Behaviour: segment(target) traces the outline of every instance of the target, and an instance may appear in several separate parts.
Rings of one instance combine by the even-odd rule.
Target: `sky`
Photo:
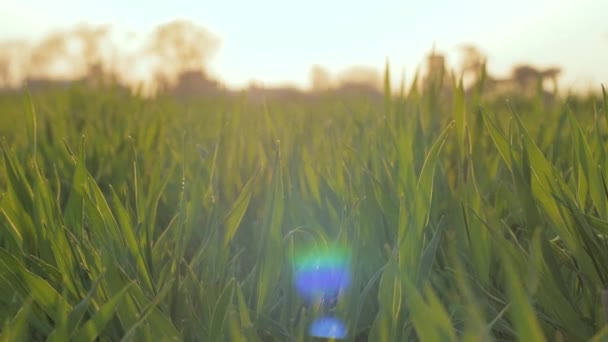
[[[307,1],[272,0],[240,1],[231,0],[154,2],[138,0],[111,0],[91,2],[79,0],[20,0],[0,2],[0,39],[22,38],[39,39],[52,30],[70,28],[79,23],[111,24],[115,30],[143,35],[152,31],[155,26],[176,19],[187,19],[203,26],[221,39],[221,47],[210,66],[212,72],[231,86],[245,86],[253,79],[268,84],[290,83],[302,86],[308,86],[311,65],[316,64],[326,66],[333,74],[355,64],[383,68],[386,60],[390,62],[395,84],[404,73],[407,82],[410,78],[434,45],[437,51],[446,53],[449,66],[457,67],[459,60],[458,45],[472,42],[488,55],[488,70],[498,76],[506,76],[513,63],[528,63],[541,67],[557,65],[563,68],[562,85],[568,87],[599,87],[601,83],[608,84],[608,1],[601,0],[457,0],[394,1],[390,0],[364,1],[357,0]]]

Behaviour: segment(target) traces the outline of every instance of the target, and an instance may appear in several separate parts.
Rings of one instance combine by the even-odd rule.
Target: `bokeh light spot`
[[[350,284],[350,260],[348,252],[346,249],[339,248],[325,251],[312,250],[298,255],[295,261],[296,268],[295,277],[295,282],[296,288],[301,296],[306,300],[310,302],[321,300],[325,303],[335,303],[341,291],[346,290]]]
[[[323,317],[314,321],[311,325],[309,330],[309,334],[314,337],[326,338],[337,339],[342,339],[346,338],[347,334],[346,328],[343,323],[339,319],[332,317]]]

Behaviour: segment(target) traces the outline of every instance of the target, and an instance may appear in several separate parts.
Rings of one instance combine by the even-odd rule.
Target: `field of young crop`
[[[608,337],[608,107],[606,95],[544,101],[540,94],[532,98],[490,99],[478,92],[466,97],[461,87],[454,85],[450,96],[432,89],[391,96],[376,104],[363,98],[339,99],[328,95],[305,101],[269,101],[262,105],[243,98],[212,98],[186,102],[168,98],[145,99],[113,89],[91,90],[80,88],[0,95],[0,341],[309,341],[331,336],[354,341],[543,341],[607,341]]]

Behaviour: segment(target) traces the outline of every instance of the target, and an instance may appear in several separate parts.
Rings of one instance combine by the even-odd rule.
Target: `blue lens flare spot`
[[[345,249],[334,249],[326,251],[319,251],[315,250],[300,254],[296,257],[295,262],[296,269],[295,276],[295,286],[300,295],[306,300],[312,302],[319,300],[326,302],[335,302],[341,291],[347,289],[350,284],[350,272],[349,267],[350,260],[349,255]]]
[[[335,339],[343,339],[347,337],[347,333],[346,328],[342,321],[336,318],[332,317],[323,317],[314,321],[311,325],[309,330],[309,334],[314,337],[326,338]]]

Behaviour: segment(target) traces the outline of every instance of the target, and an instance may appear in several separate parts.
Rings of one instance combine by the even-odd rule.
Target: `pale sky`
[[[221,48],[211,64],[211,70],[229,85],[243,86],[253,79],[270,84],[290,82],[303,86],[308,86],[310,66],[319,63],[335,73],[351,65],[366,65],[382,68],[388,57],[396,82],[404,69],[407,81],[411,80],[414,71],[434,44],[437,50],[448,54],[448,63],[456,68],[459,60],[457,46],[462,43],[476,43],[489,57],[489,70],[498,76],[505,75],[513,63],[526,62],[542,67],[556,65],[564,68],[563,85],[580,87],[608,85],[608,0],[470,0],[382,1],[332,0],[284,1],[274,0],[242,1],[233,0],[156,2],[136,0],[112,0],[89,2],[78,0],[43,1],[39,0],[7,0],[0,3],[0,39],[11,38],[39,39],[51,29],[69,28],[78,23],[111,24],[117,31],[132,31],[142,35],[151,32],[156,25],[176,19],[187,19],[203,26],[222,39]]]

